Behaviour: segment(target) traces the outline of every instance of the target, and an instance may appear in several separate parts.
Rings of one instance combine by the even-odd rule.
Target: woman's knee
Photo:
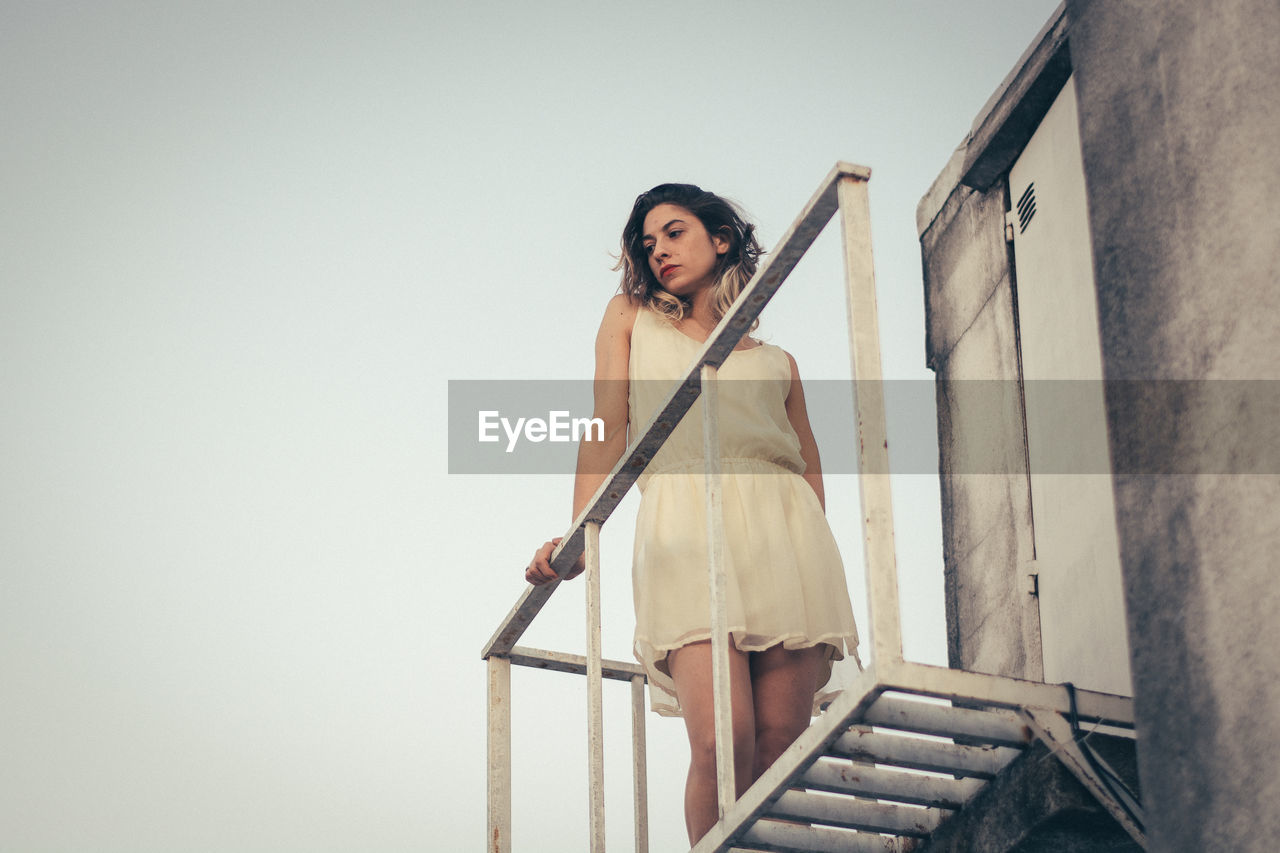
[[[760,756],[767,756],[770,762],[787,749],[804,730],[805,726],[800,724],[763,726],[756,732],[755,749],[756,754]]]
[[[698,768],[714,770],[716,762],[716,740],[713,720],[709,725],[700,726],[690,731],[689,736],[692,763]],[[733,734],[733,744],[735,764],[749,763],[753,761],[757,738],[753,727],[748,720],[735,722]]]

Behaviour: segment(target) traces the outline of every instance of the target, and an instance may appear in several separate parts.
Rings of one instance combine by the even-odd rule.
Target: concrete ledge
[[[1068,21],[1064,2],[1054,13],[1005,79],[981,109],[966,137],[953,153],[947,164],[918,203],[916,211],[917,232],[923,236],[961,185],[984,193],[1007,171],[1033,133],[1073,70],[1067,42]]]
[[[960,182],[981,192],[987,190],[997,178],[1006,172],[1025,146],[1072,72],[1072,66],[1067,44],[1068,21],[1064,5],[1059,7],[1015,68],[975,121],[965,146],[966,152]]]

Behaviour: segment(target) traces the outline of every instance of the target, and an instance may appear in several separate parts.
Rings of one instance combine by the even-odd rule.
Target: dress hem
[[[789,634],[777,636],[761,643],[741,644],[734,635],[746,633],[745,628],[735,627],[728,631],[734,638],[734,648],[746,653],[761,652],[778,645],[791,651],[825,645],[830,649],[824,661],[827,672],[813,694],[813,715],[820,713],[820,709],[842,691],[838,688],[829,690],[824,689],[831,680],[831,667],[834,662],[851,658],[861,672],[864,668],[857,651],[858,638],[856,633],[828,632],[811,639],[803,634]],[[636,640],[633,644],[633,655],[645,670],[649,684],[651,710],[663,717],[683,717],[674,689],[669,689],[660,682],[672,682],[665,663],[670,652],[688,645],[711,640],[710,629],[689,633],[676,642],[660,644],[643,643],[655,655],[652,660],[647,660],[639,648],[642,641]]]

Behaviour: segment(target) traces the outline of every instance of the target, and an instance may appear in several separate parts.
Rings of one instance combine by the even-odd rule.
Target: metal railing
[[[858,165],[838,163],[822,182],[801,213],[708,338],[684,380],[677,382],[664,405],[627,450],[567,533],[550,563],[562,579],[585,551],[587,603],[587,654],[584,659],[515,645],[561,581],[527,588],[481,652],[489,667],[488,802],[490,850],[500,853],[511,850],[510,664],[534,666],[587,675],[591,851],[604,850],[602,718],[602,683],[605,678],[628,680],[632,683],[635,755],[637,851],[647,850],[644,775],[643,670],[634,665],[600,659],[599,530],[697,398],[703,395],[713,669],[716,720],[718,800],[722,817],[735,803],[728,673],[729,659],[721,509],[717,371],[835,213],[841,212],[854,380],[879,380],[881,372],[866,185],[871,171]],[[873,660],[902,660],[888,474],[860,478],[869,585],[873,607],[871,631]],[[860,471],[888,471],[882,390],[879,381],[855,382]]]

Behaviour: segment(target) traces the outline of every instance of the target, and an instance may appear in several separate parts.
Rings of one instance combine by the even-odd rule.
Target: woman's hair
[[[621,257],[615,269],[623,270],[620,291],[634,300],[675,320],[681,319],[691,306],[689,299],[674,295],[663,289],[650,268],[647,249],[643,244],[644,221],[649,212],[661,204],[668,203],[685,208],[697,217],[710,235],[726,237],[729,243],[728,251],[719,257],[714,273],[717,279],[712,292],[712,312],[717,322],[721,319],[756,271],[758,257],[763,252],[755,237],[755,226],[747,221],[736,205],[695,185],[667,183],[655,187],[637,196],[621,238]]]

